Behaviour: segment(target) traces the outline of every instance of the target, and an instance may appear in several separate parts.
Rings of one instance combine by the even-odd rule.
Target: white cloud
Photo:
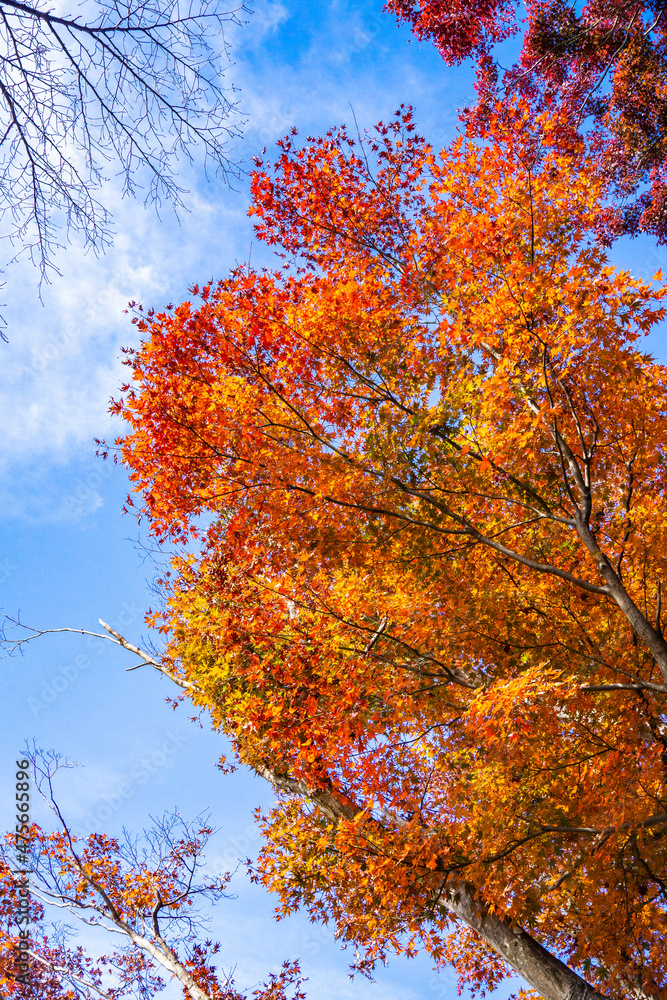
[[[3,431],[0,444],[0,463],[22,463],[37,455],[56,461],[83,448],[93,451],[93,438],[119,432],[108,414],[108,402],[128,375],[122,367],[121,346],[137,343],[137,335],[125,311],[130,300],[159,307],[185,297],[189,284],[214,275],[205,273],[210,269],[220,273],[230,264],[229,253],[237,249],[234,232],[245,213],[220,207],[198,198],[191,213],[184,213],[180,225],[168,214],[162,222],[153,213],[125,199],[117,206],[116,217],[119,234],[114,247],[100,259],[72,245],[62,259],[63,276],[44,289],[42,305],[35,291],[35,275],[27,261],[10,268],[5,289],[10,344],[0,346],[3,368],[0,384],[0,420]],[[222,244],[224,251],[213,252],[217,244]]]
[[[206,183],[202,172],[185,163],[179,180],[190,192],[179,224],[168,206],[158,215],[123,196],[119,182],[109,182],[103,195],[115,218],[115,247],[98,259],[74,242],[56,258],[64,276],[43,289],[43,307],[35,294],[36,272],[25,259],[7,270],[5,293],[11,343],[0,347],[3,369],[0,384],[0,467],[63,461],[93,455],[93,438],[113,435],[119,430],[107,413],[108,401],[125,377],[120,347],[137,342],[137,335],[123,311],[130,299],[158,308],[187,297],[189,285],[223,276],[232,264],[246,259],[252,245],[253,262],[270,260],[267,248],[253,245],[252,225],[247,218],[247,179],[241,178],[231,191],[222,180]],[[351,103],[362,128],[390,115],[401,100],[436,94],[439,81],[414,45],[403,59],[403,39],[395,39],[391,19],[367,4],[360,7],[346,0],[336,0],[313,7],[259,1],[245,28],[231,26],[227,33],[234,45],[233,63],[227,78],[240,88],[241,109],[249,118],[244,138],[230,144],[229,158],[246,163],[266,145],[272,155],[275,141],[297,125],[302,136],[324,132],[332,124],[352,120]],[[440,98],[430,112],[441,120],[446,101]],[[389,47],[400,42],[398,62]]]
[[[236,59],[236,50],[242,46],[247,50],[255,50],[261,47],[278,29],[290,16],[289,7],[277,0],[267,0],[255,4],[242,17],[242,23],[238,25],[233,23],[225,30],[226,41],[232,46],[232,57]]]

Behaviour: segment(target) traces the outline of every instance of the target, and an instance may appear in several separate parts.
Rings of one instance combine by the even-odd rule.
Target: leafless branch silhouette
[[[87,247],[100,251],[112,241],[112,218],[99,194],[104,179],[114,174],[122,179],[123,195],[143,195],[145,203],[181,205],[184,192],[177,181],[176,162],[180,156],[192,161],[196,147],[203,152],[206,170],[229,178],[238,171],[226,154],[228,139],[238,134],[241,123],[232,90],[222,87],[222,74],[230,59],[223,29],[230,23],[241,23],[246,7],[242,0],[234,10],[223,7],[223,0],[91,0],[80,5],[74,14],[59,12],[45,0],[27,4],[16,0],[0,0],[0,235],[10,245],[7,260],[27,252],[45,279],[55,269],[54,253],[73,230],[81,233]]]

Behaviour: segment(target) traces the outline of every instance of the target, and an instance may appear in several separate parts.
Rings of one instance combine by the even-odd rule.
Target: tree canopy
[[[140,838],[124,830],[121,838],[98,832],[84,838],[75,836],[55,797],[54,782],[58,770],[72,765],[53,752],[33,750],[17,762],[17,777],[26,787],[33,783],[55,817],[56,829],[49,833],[33,823],[20,826],[0,842],[0,984],[4,996],[22,1000],[153,1000],[165,987],[164,977],[180,984],[184,1000],[246,1000],[246,994],[237,991],[230,971],[225,975],[215,964],[220,945],[209,938],[204,903],[222,901],[231,876],[227,871],[213,875],[205,870],[205,848],[213,831],[205,816],[187,823],[176,810],[155,820]],[[273,974],[253,991],[253,1000],[289,1000],[305,1000],[298,964],[285,962],[280,973]],[[65,914],[88,927],[107,930],[116,947],[110,952],[93,959],[76,937],[73,927],[46,918]],[[17,877],[17,863],[23,875]]]
[[[472,58],[477,66],[479,104],[470,117],[482,122],[498,96],[522,94],[537,109],[558,107],[565,115],[570,128],[585,132],[614,197],[613,211],[605,218],[610,233],[646,231],[655,234],[662,243],[667,237],[667,12],[663,3],[643,0],[591,0],[580,5],[558,0],[530,0],[524,5],[512,0],[387,0],[385,8],[410,23],[417,37],[431,39],[450,65]],[[501,70],[507,56],[498,54],[499,44],[522,33],[518,62]]]
[[[164,580],[166,603],[150,620],[168,636],[163,667],[232,739],[239,759],[272,781],[283,797],[263,821],[267,841],[255,876],[278,892],[283,913],[302,905],[359,948],[358,967],[368,969],[389,951],[425,947],[437,961],[453,963],[467,984],[491,987],[513,968],[544,998],[666,995],[667,647],[662,628],[661,588],[667,576],[665,368],[642,349],[642,339],[665,315],[662,275],[649,285],[611,266],[598,232],[605,181],[581,143],[562,150],[560,122],[519,101],[494,108],[471,136],[438,154],[415,132],[409,109],[356,142],[341,128],[301,146],[293,135],[284,141],[276,165],[257,163],[251,204],[258,236],[282,256],[275,272],[243,267],[176,308],[137,317],[144,344],[127,353],[132,376],[115,408],[130,425],[119,444],[155,536],[183,541],[198,535],[200,553],[177,557]]]

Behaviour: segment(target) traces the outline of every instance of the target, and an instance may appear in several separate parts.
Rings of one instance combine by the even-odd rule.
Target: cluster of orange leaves
[[[483,122],[497,97],[521,94],[536,111],[557,107],[562,124],[566,120],[569,128],[561,131],[562,138],[571,130],[586,137],[595,155],[597,169],[610,185],[612,197],[599,218],[609,233],[653,232],[663,244],[667,238],[667,16],[662,0],[585,0],[580,5],[560,0],[529,0],[524,4],[505,0],[386,0],[385,8],[409,23],[419,39],[430,39],[449,65],[471,59],[476,63],[478,104],[462,113],[469,122]],[[508,37],[522,35],[518,61],[506,68],[506,52],[496,59],[496,47]]]

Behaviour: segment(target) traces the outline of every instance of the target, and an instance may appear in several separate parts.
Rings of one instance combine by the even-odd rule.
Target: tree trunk
[[[461,880],[453,885],[445,902],[446,908],[464,921],[546,1000],[603,1000],[603,996],[526,932],[504,917],[489,913],[487,907],[477,898],[473,887]]]
[[[547,950],[525,931],[501,915],[489,912],[488,908],[476,895],[474,887],[462,879],[451,881],[446,898],[442,901],[447,910],[462,920],[505,960],[522,978],[546,1000],[607,1000],[576,973]],[[333,789],[309,789],[305,782],[280,774],[270,766],[255,765],[255,770],[279,790],[306,798],[315,805],[331,820],[352,819],[361,810],[351,802],[338,795]]]

